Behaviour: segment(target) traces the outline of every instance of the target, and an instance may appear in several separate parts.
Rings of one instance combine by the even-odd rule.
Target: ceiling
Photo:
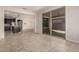
[[[40,10],[46,6],[17,6],[15,7],[20,8],[26,10],[34,11],[35,12]],[[18,15],[18,13],[9,11],[5,11],[5,18],[16,18]]]
[[[23,9],[26,10],[30,10],[35,12],[40,10],[44,8],[45,7],[47,6],[18,6],[18,7]]]
[[[4,18],[12,19],[10,18],[15,18],[19,16],[19,14],[14,12],[9,11],[5,11],[4,16],[6,17]]]
[[[18,8],[31,11],[37,12],[43,9],[48,8],[47,6],[15,6]],[[5,18],[14,18],[18,16],[18,13],[9,11],[5,11]],[[15,7],[14,5],[13,7]]]

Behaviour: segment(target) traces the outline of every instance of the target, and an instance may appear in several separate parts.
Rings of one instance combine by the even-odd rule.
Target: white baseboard
[[[70,40],[67,40],[75,43],[79,43],[79,41],[77,40],[68,39]]]
[[[0,38],[0,40],[4,40],[4,38]]]
[[[25,30],[21,30],[24,31],[36,31],[33,29],[23,29]]]

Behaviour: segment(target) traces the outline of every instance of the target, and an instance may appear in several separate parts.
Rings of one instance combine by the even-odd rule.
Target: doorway
[[[13,28],[12,30],[12,23],[15,23],[16,21],[16,19],[14,18],[4,18],[4,26],[5,32],[12,32]]]
[[[5,11],[4,16],[4,25],[5,33],[17,33],[22,31],[22,25],[23,21],[19,19],[17,19],[18,17],[18,13],[13,12],[9,11]]]

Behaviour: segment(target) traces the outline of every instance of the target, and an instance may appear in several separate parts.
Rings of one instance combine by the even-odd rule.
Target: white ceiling
[[[47,6],[18,6],[18,7],[23,9],[26,10],[30,10],[35,12],[40,10],[44,8],[45,7]]]
[[[28,10],[36,12],[40,10],[46,6],[15,6],[18,8],[25,9],[23,10]],[[9,11],[5,11],[5,18],[16,18],[18,15],[18,13]],[[13,7],[14,7],[14,6],[13,5]]]
[[[17,7],[13,6],[11,7],[13,7],[22,9],[31,11],[38,12],[39,11],[47,8],[51,6],[15,6]],[[18,16],[18,13],[15,12],[5,11],[5,17],[8,18],[14,18]]]
[[[19,17],[17,16],[20,14],[13,12],[9,11],[5,11],[5,15],[4,13],[5,18],[10,18],[8,19],[13,18]]]

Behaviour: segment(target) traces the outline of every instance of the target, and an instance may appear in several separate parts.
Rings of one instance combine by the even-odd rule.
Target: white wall
[[[0,39],[4,39],[4,11],[2,7],[0,7]]]
[[[34,31],[35,27],[35,22],[34,24],[35,20],[35,19],[33,15],[29,15],[21,14],[20,15],[17,19],[19,19],[23,20],[23,30],[33,29]]]
[[[79,44],[79,7],[77,6],[69,6],[71,7],[66,7],[66,39],[71,41],[78,42]]]
[[[40,12],[36,14],[35,25],[35,32],[38,33],[42,34],[42,12],[41,14]]]

